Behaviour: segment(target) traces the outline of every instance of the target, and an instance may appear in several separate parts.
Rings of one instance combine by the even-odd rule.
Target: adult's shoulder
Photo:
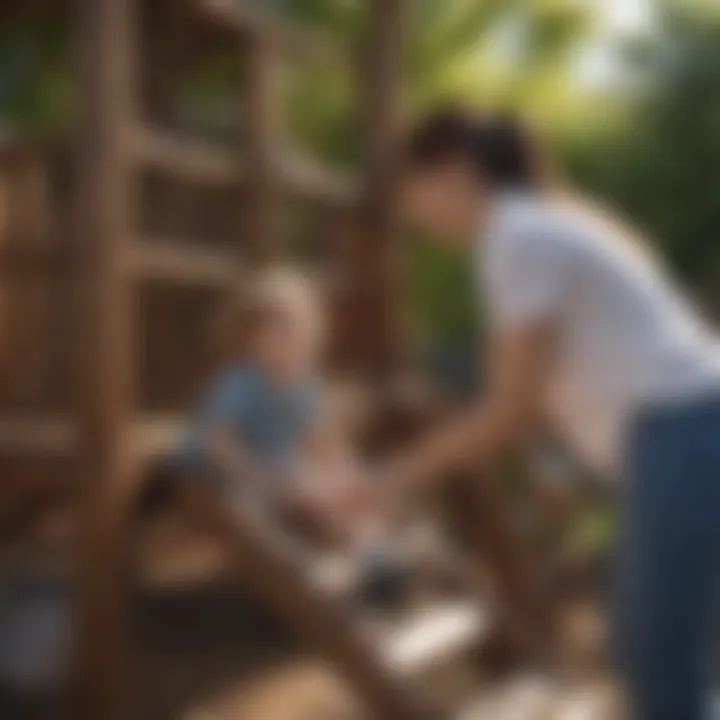
[[[557,262],[567,257],[571,257],[583,243],[583,227],[564,206],[561,202],[552,199],[520,196],[512,196],[504,200],[491,226],[488,241],[491,260],[500,263],[513,263],[519,260]]]

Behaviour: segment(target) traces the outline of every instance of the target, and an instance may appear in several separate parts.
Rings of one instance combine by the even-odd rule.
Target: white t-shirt
[[[608,222],[562,200],[544,200],[521,195],[507,195],[499,198],[485,236],[478,242],[482,279],[491,321],[498,329],[549,320],[558,338],[545,400],[549,420],[585,461],[600,469],[614,468],[619,460],[623,433],[629,419],[645,402],[700,395],[720,385],[720,347],[650,256]]]

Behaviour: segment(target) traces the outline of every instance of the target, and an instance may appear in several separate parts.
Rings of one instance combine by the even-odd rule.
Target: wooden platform
[[[370,720],[340,680],[326,668],[309,661],[296,663],[248,682],[220,696],[213,702],[188,712],[181,720],[314,720]],[[540,679],[527,678],[516,680],[503,686],[485,688],[480,699],[472,704],[453,720],[620,720],[622,716],[612,690],[603,684],[591,684],[584,686],[555,687]]]
[[[244,684],[220,696],[209,705],[189,711],[182,720],[268,720],[272,719],[293,720],[361,720],[365,717],[360,707],[339,679],[325,668],[312,662],[293,664]]]

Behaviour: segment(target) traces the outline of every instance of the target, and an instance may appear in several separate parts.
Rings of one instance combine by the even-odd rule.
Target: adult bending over
[[[419,124],[406,143],[403,202],[410,219],[445,242],[472,246],[492,330],[489,388],[481,402],[391,465],[394,480],[406,489],[437,481],[452,469],[485,460],[521,441],[533,423],[543,415],[588,463],[623,480],[624,516],[613,617],[619,664],[636,717],[646,720],[698,720],[702,717],[711,621],[720,561],[720,354],[715,338],[683,300],[650,252],[610,219],[589,211],[551,184],[523,125],[510,117],[479,114],[457,108],[436,112]]]

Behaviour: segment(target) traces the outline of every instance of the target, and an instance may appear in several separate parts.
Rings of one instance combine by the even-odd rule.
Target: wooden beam
[[[402,104],[402,48],[403,22],[406,0],[371,0],[365,57],[364,106],[366,110],[366,164],[361,214],[347,230],[344,261],[349,282],[345,303],[349,317],[345,322],[353,329],[344,342],[349,346],[338,348],[340,358],[351,358],[365,376],[380,383],[392,375],[399,358],[401,337],[399,289],[400,283],[398,232],[396,217],[398,168],[396,163],[400,111]]]
[[[179,241],[166,241],[150,240],[142,242],[130,240],[130,251],[128,255],[129,269],[133,277],[157,281],[166,281],[175,284],[224,287],[237,280],[239,267],[238,256],[232,253],[219,251]]]
[[[77,669],[77,706],[72,716],[85,720],[113,720],[127,717],[128,690],[125,644],[127,637],[120,580],[124,563],[118,552],[114,528],[101,521],[108,490],[126,485],[130,469],[124,444],[134,399],[134,315],[132,288],[122,270],[126,261],[126,238],[132,235],[135,210],[132,175],[134,169],[128,141],[136,119],[135,74],[137,18],[135,0],[83,0],[79,3],[80,105],[77,230],[85,259],[78,303],[77,333],[79,342],[78,366],[81,386],[83,501],[79,539],[80,604]]]
[[[285,51],[312,59],[347,63],[348,59],[328,37],[307,27],[285,21],[281,17],[258,9],[251,4],[235,0],[196,0],[197,6],[206,17],[226,27],[234,28],[248,35],[262,36],[282,47]]]

